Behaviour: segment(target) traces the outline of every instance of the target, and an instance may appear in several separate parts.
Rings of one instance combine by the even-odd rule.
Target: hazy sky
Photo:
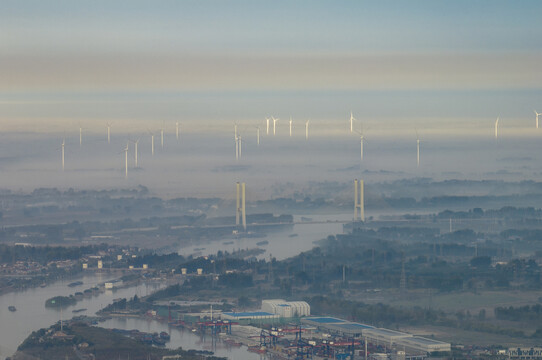
[[[542,109],[542,1],[433,1],[180,1],[53,1],[0,0],[0,119],[5,126],[17,119],[17,124],[52,123],[56,120],[98,122],[115,119],[158,120],[202,120],[261,119],[267,115],[341,119],[354,109],[361,117],[381,118],[392,123],[400,118],[492,118],[498,115],[512,118],[523,126],[530,124],[534,108]]]

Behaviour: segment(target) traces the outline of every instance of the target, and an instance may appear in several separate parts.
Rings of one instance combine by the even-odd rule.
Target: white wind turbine
[[[239,159],[242,155],[242,139],[241,135],[237,135],[236,133],[235,140],[235,150],[236,160],[240,160]]]
[[[176,139],[179,140],[180,128],[179,121],[176,121]]]
[[[269,130],[270,120],[267,116],[266,118],[266,135],[269,135]]]
[[[305,123],[305,130],[306,140],[308,140],[309,136],[309,121],[308,119]]]
[[[499,138],[498,137],[498,130],[499,118],[498,116],[495,122],[494,128],[495,134],[495,139]]]
[[[161,147],[163,150],[164,146],[164,126],[162,126],[161,130],[160,128],[161,140]]]
[[[79,144],[81,148],[82,145],[82,127],[83,126],[79,125]]]
[[[361,161],[363,161],[364,149],[364,136],[363,129],[362,127],[360,131],[356,131],[360,136],[360,157]]]
[[[289,126],[289,135],[291,138],[292,134],[292,127],[293,121],[291,116],[290,115]]]
[[[110,135],[111,125],[113,124],[109,123],[108,123],[106,124],[107,128],[107,139],[109,145],[110,142]]]
[[[353,130],[353,124],[355,120],[354,116],[353,118],[353,113],[351,110],[350,121],[350,131],[352,134]]]
[[[257,131],[257,144],[259,147],[260,143],[260,127],[258,126],[256,127]]]
[[[420,141],[419,136],[417,130],[414,131],[416,131],[417,145],[417,167],[421,166],[420,165]]]
[[[62,171],[66,170],[65,169],[65,139],[63,139],[61,146],[61,153]]]
[[[138,168],[138,144],[140,140],[140,138],[136,139],[138,140],[132,141],[134,144],[134,154],[135,168]]]
[[[536,129],[540,128],[539,127],[539,115],[542,115],[542,113],[538,113],[535,109],[534,112],[536,116]]]
[[[126,148],[123,150],[125,154],[125,178],[127,178],[128,174],[128,156],[129,144],[127,141]]]
[[[272,117],[273,123],[273,135],[276,135],[276,123],[277,123],[279,119],[277,118]]]
[[[151,155],[154,156],[154,133],[149,130],[148,131],[149,135],[150,133],[151,139]]]

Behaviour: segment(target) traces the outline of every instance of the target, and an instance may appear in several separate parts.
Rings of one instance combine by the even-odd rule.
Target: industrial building
[[[425,353],[440,352],[451,352],[451,344],[427,338],[414,336],[410,337],[403,338],[397,341],[396,345],[400,348],[402,347],[405,351],[412,352],[421,352]]]
[[[240,321],[241,320],[270,320],[279,319],[280,317],[279,315],[267,312],[261,311],[256,312],[228,312],[222,313],[221,318],[224,320]]]
[[[383,345],[389,348],[394,348],[412,353],[451,352],[451,344],[431,339],[416,336],[406,333],[388,329],[378,328],[363,324],[351,322],[345,320],[332,317],[309,317],[300,320],[302,323],[316,328],[321,331],[324,331],[333,334],[349,337],[359,338],[363,337],[370,343],[378,345]]]
[[[262,311],[263,311],[278,315],[284,318],[310,316],[310,306],[307,302],[301,301],[288,302],[282,299],[273,299],[269,300],[262,300]]]

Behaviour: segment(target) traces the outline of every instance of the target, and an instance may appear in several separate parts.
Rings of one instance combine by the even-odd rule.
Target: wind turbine
[[[535,109],[534,112],[536,116],[536,129],[540,128],[539,127],[539,115],[542,115],[542,113],[538,113]]]
[[[176,139],[179,140],[179,134],[180,132],[179,123],[180,122],[176,121]]]
[[[277,118],[272,117],[273,123],[273,135],[276,135],[276,123],[277,123],[279,119]]]
[[[305,124],[305,130],[306,140],[308,140],[309,134],[309,120],[307,120]]]
[[[266,127],[267,125],[266,130],[266,135],[269,135],[269,122],[270,120],[267,116],[266,119]]]
[[[111,125],[113,124],[109,123],[108,123],[106,124],[107,128],[107,139],[109,145],[110,142],[110,133]]]
[[[135,159],[134,157],[135,163],[135,168],[138,168],[138,144],[140,140],[140,138],[136,139],[138,140],[132,141],[134,144],[134,149]]]
[[[65,169],[65,139],[63,139],[61,146],[61,155],[62,167],[62,171],[66,170]]]
[[[292,134],[292,126],[293,122],[291,117],[290,115],[289,126],[289,135],[291,138]]]
[[[256,127],[257,131],[257,144],[259,147],[260,143],[260,130],[259,126]]]
[[[417,166],[419,169],[420,163],[420,141],[419,136],[417,130],[414,131],[416,131],[417,145]]]
[[[499,138],[498,137],[498,129],[499,117],[497,117],[495,124],[495,139]]]
[[[149,129],[148,132],[151,136],[151,155],[154,156],[154,133],[152,133]]]
[[[123,151],[125,152],[125,178],[127,178],[128,174],[128,156],[129,144],[127,141],[126,147]]]
[[[235,138],[235,148],[236,160],[240,160],[239,159],[242,155],[242,139],[241,135],[236,135]]]
[[[161,138],[161,147],[163,150],[164,146],[164,126],[162,126],[161,130],[160,128]]]
[[[239,158],[239,143],[237,135],[235,133],[235,152],[236,160],[240,159]]]
[[[81,148],[82,145],[82,128],[80,124],[79,129],[79,144]]]
[[[353,116],[353,112],[351,110],[350,121],[350,131],[352,134],[353,130],[353,123],[355,119]]]
[[[364,139],[363,129],[359,130],[361,131],[356,131],[360,136],[360,157],[361,161],[363,161]]]

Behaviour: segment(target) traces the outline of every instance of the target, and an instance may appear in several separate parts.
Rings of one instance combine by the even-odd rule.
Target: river
[[[117,298],[129,298],[135,295],[144,296],[166,285],[165,283],[143,284],[128,288],[105,292],[90,298],[86,297],[75,305],[65,308],[62,312],[58,309],[45,308],[44,304],[47,299],[56,296],[67,296],[115,278],[108,274],[89,274],[79,278],[56,282],[43,288],[35,288],[17,292],[8,293],[0,296],[0,359],[10,356],[15,352],[19,344],[33,331],[49,326],[63,318],[67,319],[73,316],[72,310],[86,308],[87,310],[76,314],[93,316],[97,311]],[[179,252],[184,255],[199,253],[202,255],[213,254],[220,250],[225,251],[258,247],[264,248],[266,252],[259,256],[260,258],[272,256],[281,260],[312,249],[315,241],[342,232],[342,224],[338,223],[305,224],[300,223],[287,230],[271,232],[264,238],[246,238],[231,240],[223,240],[203,245],[180,249]],[[210,336],[202,337],[191,332],[174,328],[170,329],[167,324],[136,318],[114,318],[99,325],[110,328],[133,329],[149,332],[157,332],[166,331],[171,333],[171,340],[167,345],[172,348],[197,349],[214,351],[216,355],[236,359],[261,359],[260,355],[248,352],[245,347],[240,348],[230,347],[220,342],[214,343]],[[303,215],[314,221],[348,220],[352,214],[342,214],[340,215]],[[83,280],[83,285],[68,287],[67,285],[76,280]],[[10,312],[7,307],[11,305],[16,306],[17,312]],[[294,222],[300,222],[302,215],[295,215]],[[256,244],[265,240],[269,243],[262,245]],[[206,248],[195,252],[193,248]]]
[[[76,315],[93,315],[101,308],[110,303],[116,298],[129,298],[135,295],[144,296],[166,285],[165,283],[148,283],[113,291],[107,291],[91,298],[86,297],[75,305],[65,308],[62,312],[58,309],[46,308],[45,301],[49,298],[60,295],[66,296],[115,278],[107,274],[92,274],[76,279],[55,282],[43,288],[36,288],[0,295],[0,360],[12,355],[17,348],[33,331],[50,326],[62,318],[68,319],[74,316],[71,310],[85,308],[87,310]],[[202,337],[189,331],[185,331],[174,328],[170,329],[167,324],[160,323],[156,321],[136,318],[114,318],[99,324],[107,328],[136,329],[148,332],[157,332],[166,331],[171,334],[171,340],[167,346],[173,348],[208,350],[215,351],[216,355],[231,358],[229,359],[254,360],[262,359],[260,355],[247,352],[246,347],[240,348],[229,347],[219,341],[218,345],[210,336]],[[74,287],[66,286],[76,280],[81,280],[84,284]],[[7,309],[12,305],[16,307],[18,311],[12,312]]]
[[[205,244],[200,244],[181,248],[177,251],[182,255],[192,255],[196,256],[216,254],[219,250],[231,252],[239,249],[243,249],[259,247],[266,251],[257,257],[259,259],[267,258],[271,255],[280,261],[290,257],[295,256],[302,252],[311,250],[315,246],[314,242],[325,238],[329,235],[335,235],[343,232],[343,223],[325,222],[326,221],[347,221],[352,219],[353,213],[346,214],[320,215],[294,215],[294,222],[296,223],[293,227],[273,232],[267,232],[267,236],[262,238],[251,238],[223,239]],[[315,222],[322,221],[324,223],[302,223],[302,218],[310,219]],[[267,241],[267,244],[257,245],[263,241]]]

